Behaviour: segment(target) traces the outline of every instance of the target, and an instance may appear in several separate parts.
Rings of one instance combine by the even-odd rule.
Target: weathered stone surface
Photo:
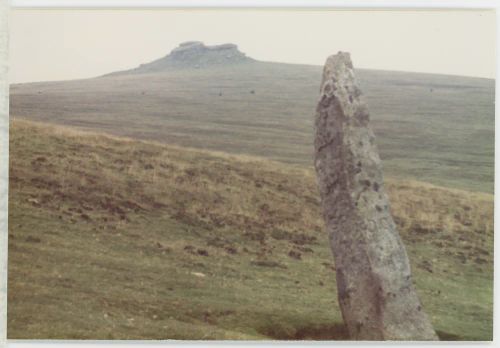
[[[182,66],[193,66],[204,67],[216,65],[225,65],[239,63],[248,59],[245,54],[239,51],[237,46],[231,43],[211,46],[205,46],[202,42],[192,41],[190,42],[182,43],[167,56],[167,60],[172,64]]]
[[[369,113],[355,79],[353,67],[348,53],[339,53],[328,58],[324,68],[320,99],[317,108],[315,124],[315,165],[323,207],[323,212],[337,269],[338,298],[343,317],[352,338],[360,340],[438,340],[427,316],[424,312],[413,285],[408,257],[391,215],[389,201],[384,188],[381,163],[375,143],[375,137],[369,126]]]

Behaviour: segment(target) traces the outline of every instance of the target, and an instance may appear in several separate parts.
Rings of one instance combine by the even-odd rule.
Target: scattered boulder
[[[34,237],[30,235],[25,239],[26,242],[35,243],[40,243],[41,241],[41,239],[37,237]]]
[[[255,260],[250,262],[251,264],[251,265],[263,267],[269,267],[274,268],[274,267],[286,269],[287,267],[287,266],[275,261],[269,260]]]
[[[432,266],[430,262],[426,260],[423,260],[418,266],[422,269],[423,269],[430,273],[434,273],[433,272]]]
[[[81,219],[87,221],[91,221],[91,220],[90,216],[84,213],[80,214]]]
[[[190,245],[186,245],[184,248],[184,252],[185,250],[186,252],[194,254],[195,253],[195,249],[194,246]]]
[[[27,201],[33,205],[36,206],[40,206],[40,203],[38,199],[32,198],[28,198]]]
[[[238,253],[237,249],[235,247],[229,246],[227,246],[224,248],[227,253],[232,254],[233,254],[233,255]]]
[[[191,272],[191,274],[197,277],[202,278],[206,277],[206,275],[202,273],[198,272]]]
[[[301,254],[302,253],[292,250],[290,252],[289,250],[288,256],[292,258],[297,260],[301,260],[302,259]]]

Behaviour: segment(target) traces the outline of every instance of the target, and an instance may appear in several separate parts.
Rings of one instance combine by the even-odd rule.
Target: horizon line
[[[423,71],[380,69],[367,67],[355,67],[354,70],[364,70],[386,72],[428,75],[434,75],[463,78],[482,79],[496,81],[496,77],[486,77],[482,76],[466,75],[447,73],[427,72]],[[9,86],[16,85],[36,83],[42,83],[65,82],[101,78],[114,73],[123,72],[134,69],[140,66],[140,65],[120,70],[116,70],[97,75],[85,77],[79,77],[68,79],[42,80],[36,80],[17,82],[9,81]],[[321,68],[325,65],[289,62],[260,60],[252,58],[254,62],[263,63],[280,64],[304,66],[315,67]],[[149,75],[160,74],[163,72],[155,72],[139,74],[137,75]],[[193,70],[192,68],[184,68],[186,69]],[[150,62],[156,61],[154,60]]]

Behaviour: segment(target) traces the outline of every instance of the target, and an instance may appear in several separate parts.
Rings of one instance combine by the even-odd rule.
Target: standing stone
[[[413,285],[408,257],[391,215],[389,201],[384,188],[381,163],[375,143],[375,137],[369,126],[369,113],[355,79],[349,53],[340,52],[328,58],[324,68],[320,100],[317,107],[315,123],[315,165],[322,202],[324,217],[337,270],[336,274],[339,302],[343,317],[351,338],[359,340],[438,340],[428,317],[424,312]]]

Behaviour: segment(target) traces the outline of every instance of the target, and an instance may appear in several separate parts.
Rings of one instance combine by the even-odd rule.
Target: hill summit
[[[231,43],[209,46],[199,41],[188,41],[181,44],[164,57],[146,64],[142,64],[137,68],[125,71],[117,72],[108,75],[112,75],[134,73],[144,73],[157,72],[174,68],[192,68],[197,69],[218,66],[231,65],[245,63],[254,61],[239,50],[237,45]]]

